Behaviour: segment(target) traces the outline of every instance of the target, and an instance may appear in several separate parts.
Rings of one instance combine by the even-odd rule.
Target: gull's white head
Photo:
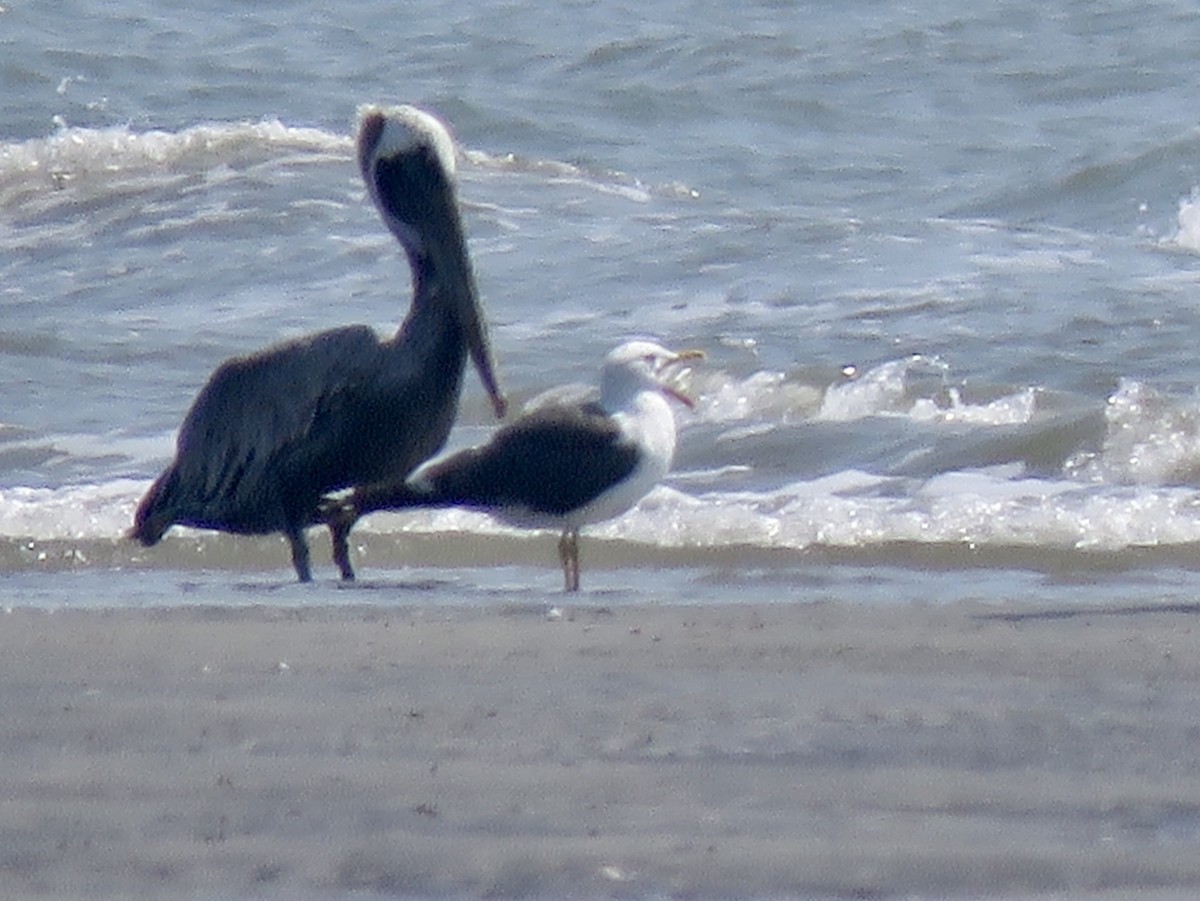
[[[689,361],[703,358],[704,354],[698,350],[673,351],[651,341],[635,340],[620,345],[607,355],[601,374],[601,403],[607,407],[618,405],[639,392],[648,390],[656,391],[676,400],[691,409],[695,402],[672,383],[684,373],[679,367]]]

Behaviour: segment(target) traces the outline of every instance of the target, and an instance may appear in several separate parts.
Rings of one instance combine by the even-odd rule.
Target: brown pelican
[[[673,352],[653,342],[631,341],[609,352],[601,373],[599,402],[541,405],[499,429],[487,444],[459,452],[425,466],[407,483],[390,486],[380,485],[357,489],[330,520],[331,529],[348,529],[359,516],[388,508],[460,506],[485,511],[510,524],[528,528],[561,529],[559,551],[567,591],[578,591],[580,574],[578,544],[580,527],[624,514],[668,473],[676,445],[676,426],[667,396],[692,407],[692,401],[669,383],[677,365],[704,356],[700,351]]]
[[[469,353],[498,416],[503,417],[506,404],[497,385],[482,312],[462,230],[453,183],[455,160],[453,142],[443,125],[426,112],[407,107],[367,107],[361,112],[357,144],[358,162],[368,190],[386,225],[405,249],[412,273],[413,297],[410,310],[395,336],[382,341],[369,326],[355,325],[326,331],[224,362],[200,392],[180,427],[175,460],[156,480],[140,503],[130,535],[149,547],[173,524],[245,534],[283,533],[290,544],[293,565],[300,581],[312,579],[304,528],[321,521],[316,507],[324,494],[353,486],[401,480],[442,447],[454,421],[466,357]],[[343,529],[334,536],[334,552],[344,578],[352,578]]]

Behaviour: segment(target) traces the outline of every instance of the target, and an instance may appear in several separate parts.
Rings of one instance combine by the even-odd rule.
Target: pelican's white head
[[[437,118],[425,111],[409,105],[388,106],[367,104],[358,108],[359,161],[365,175],[372,158],[387,158],[405,155],[424,147],[431,149],[444,173],[452,177],[456,172],[456,145],[447,127]]]

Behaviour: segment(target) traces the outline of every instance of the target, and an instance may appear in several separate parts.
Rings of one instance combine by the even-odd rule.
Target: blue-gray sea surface
[[[518,404],[557,384],[591,382],[606,350],[634,334],[708,352],[691,377],[698,408],[679,412],[680,442],[673,476],[625,517],[584,532],[584,588],[616,600],[907,600],[1188,601],[1200,593],[1200,131],[1199,9],[1178,2],[916,3],[515,2],[195,5],[183,9],[127,0],[111,4],[12,2],[0,7],[0,582],[5,604],[185,604],[244,597],[248,603],[387,602],[394,598],[533,597],[554,603],[561,583],[552,535],[521,533],[466,511],[375,515],[356,531],[360,587],[338,594],[326,546],[316,543],[317,586],[294,586],[284,542],[179,530],[148,551],[121,539],[140,495],[171,457],[176,429],[197,391],[220,361],[301,334],[357,321],[391,332],[410,301],[407,264],[367,199],[352,157],[356,110],[362,103],[416,103],[446,120],[461,147],[458,187],[505,389]],[[483,440],[495,423],[471,373],[451,448]]]

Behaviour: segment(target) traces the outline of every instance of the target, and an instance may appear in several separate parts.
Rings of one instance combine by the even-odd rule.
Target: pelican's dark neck
[[[396,335],[396,342],[417,347],[430,354],[435,354],[444,361],[465,360],[467,349],[455,311],[453,299],[447,295],[448,290],[427,259],[411,253],[413,295],[410,307]]]
[[[415,250],[410,250],[406,244],[405,249],[411,272],[412,299],[409,313],[406,319],[411,317],[420,305],[428,305],[433,297],[437,283],[436,273],[432,264],[428,257]]]

